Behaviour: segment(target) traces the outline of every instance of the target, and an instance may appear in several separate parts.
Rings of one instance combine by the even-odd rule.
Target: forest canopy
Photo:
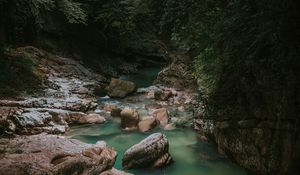
[[[194,70],[201,92],[209,95],[209,115],[219,110],[249,111],[260,111],[260,105],[270,106],[269,113],[288,108],[290,110],[278,112],[285,116],[299,101],[299,91],[297,87],[299,78],[299,23],[299,2],[295,0],[287,1],[274,0],[270,1],[244,0],[189,0],[185,1],[173,0],[43,0],[1,0],[0,5],[1,9],[1,34],[0,41],[3,52],[4,46],[23,45],[28,43],[35,44],[47,49],[80,49],[95,50],[123,54],[136,50],[146,42],[160,40],[168,44],[173,43],[188,50],[195,63]],[[290,97],[295,97],[292,101]],[[264,92],[268,89],[268,93]]]

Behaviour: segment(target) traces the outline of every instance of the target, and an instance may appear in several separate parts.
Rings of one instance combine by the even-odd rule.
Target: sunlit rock
[[[164,126],[168,124],[169,116],[168,117],[168,112],[166,108],[161,108],[159,109],[153,110],[151,114],[152,115],[156,117],[156,120],[157,118],[160,122],[162,126]]]
[[[157,125],[158,127],[160,123],[155,117],[149,116],[145,117],[144,116],[143,120],[142,120],[139,122],[138,127],[141,132],[145,132],[153,129],[157,127]]]

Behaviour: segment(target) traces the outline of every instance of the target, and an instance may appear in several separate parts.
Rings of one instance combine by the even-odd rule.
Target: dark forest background
[[[300,1],[296,0],[167,0],[23,0],[0,0],[0,85],[2,94],[7,94],[6,90],[16,86],[25,89],[34,88],[38,83],[30,75],[36,64],[30,55],[22,55],[26,59],[18,60],[11,60],[8,53],[14,48],[27,45],[32,45],[61,55],[70,56],[80,59],[86,64],[97,69],[103,65],[103,60],[108,65],[114,65],[118,62],[139,59],[137,55],[144,54],[146,49],[162,50],[162,54],[175,46],[187,51],[188,55],[194,59],[194,76],[198,81],[200,97],[204,98],[206,102],[206,116],[212,118],[254,117],[259,119],[270,118],[277,120],[299,119],[300,85],[300,9]]]

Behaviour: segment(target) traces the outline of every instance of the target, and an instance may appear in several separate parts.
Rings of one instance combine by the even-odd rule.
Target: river
[[[213,144],[201,141],[197,136],[197,133],[189,127],[180,128],[170,131],[166,131],[162,129],[158,128],[150,132],[143,133],[136,131],[123,131],[120,127],[120,119],[114,118],[109,118],[105,124],[99,125],[94,125],[76,126],[71,128],[71,130],[66,134],[72,138],[80,140],[84,142],[93,144],[100,140],[104,140],[118,152],[117,162],[116,160],[115,168],[122,169],[121,161],[124,153],[128,148],[142,140],[151,134],[156,132],[160,132],[166,135],[169,141],[170,148],[169,149],[174,161],[174,163],[167,167],[162,169],[149,169],[125,170],[136,175],[247,175],[246,171],[218,153],[216,146]],[[147,87],[151,85],[160,69],[158,68],[150,68],[139,71],[137,74],[122,76],[121,79],[128,80],[135,82],[139,88]],[[129,103],[119,99],[112,99],[107,97],[103,97],[98,99],[100,106],[106,103],[110,103],[117,104],[121,106],[128,106],[143,110],[144,105],[149,103],[148,99],[143,99],[142,102],[134,103]]]

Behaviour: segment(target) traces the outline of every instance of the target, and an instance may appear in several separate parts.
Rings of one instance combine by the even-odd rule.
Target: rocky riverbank
[[[108,87],[104,89],[109,83],[108,79],[86,68],[77,61],[67,58],[56,56],[32,47],[19,48],[19,51],[28,51],[36,55],[38,60],[38,68],[37,72],[42,79],[42,89],[36,92],[32,95],[25,94],[14,99],[0,99],[0,123],[4,138],[0,139],[1,144],[0,153],[0,164],[1,173],[12,174],[38,174],[42,173],[51,174],[101,174],[127,174],[113,168],[117,153],[103,142],[100,142],[94,145],[85,144],[78,141],[59,136],[69,130],[71,125],[94,124],[106,123],[106,118],[94,110],[98,107],[96,96],[101,94],[106,91],[110,95],[117,97],[124,97],[135,92],[136,88],[132,83],[116,79],[113,79]],[[147,109],[152,110],[153,114],[157,119],[153,118],[157,125],[153,126],[152,118],[146,118],[140,121],[139,116],[137,121],[133,127],[138,127],[144,132],[154,128],[161,123],[164,128],[169,122],[169,111],[162,106],[171,105],[177,102],[177,107],[183,108],[187,98],[184,92],[180,93],[170,89],[160,88],[154,86],[147,89],[139,89],[136,95],[142,94],[150,99],[157,100],[163,104],[157,104],[149,105]],[[158,155],[155,165],[161,167],[169,164],[171,158],[168,152],[168,143],[163,148],[163,155]],[[130,118],[124,110],[118,112],[121,117],[126,115]],[[125,98],[125,100],[135,100],[135,95]],[[149,145],[156,144],[150,139]],[[151,154],[154,150],[146,153]],[[156,110],[159,105],[160,109]],[[127,121],[124,125],[128,125]]]
[[[236,114],[232,111],[220,111],[214,116],[208,116],[203,112],[205,111],[204,100],[208,100],[204,93],[203,96],[196,101],[198,102],[193,102],[195,115],[199,119],[195,119],[194,126],[200,134],[200,138],[205,139],[209,138],[217,144],[219,152],[250,171],[255,174],[294,174],[300,171],[297,163],[300,156],[300,144],[299,119],[295,117],[287,117],[297,115],[288,115],[285,117],[278,117],[273,110],[272,115],[259,113],[258,111],[254,111],[250,114]],[[187,88],[186,85],[193,85],[194,81],[191,69],[191,60],[185,55],[176,54],[170,56],[171,60],[171,64],[160,73],[155,82],[180,89]]]
[[[6,138],[0,139],[1,144],[0,151],[0,174],[99,174],[103,172],[105,174],[126,174],[113,168],[117,153],[103,142],[100,142],[94,145],[85,144],[81,142],[63,137],[57,136],[66,132],[71,125],[86,124],[100,124],[106,122],[105,118],[94,112],[98,104],[95,94],[103,92],[104,86],[108,82],[106,78],[86,68],[77,61],[67,58],[56,56],[32,47],[18,48],[19,52],[25,51],[36,55],[38,60],[38,68],[37,72],[42,79],[42,89],[36,92],[32,95],[23,95],[13,99],[0,99],[0,122],[2,133]]]
[[[217,143],[219,151],[228,157],[255,174],[293,174],[293,172],[298,172],[299,167],[298,165],[300,145],[299,134],[299,124],[296,119],[280,120],[275,120],[271,118],[259,118],[253,117],[245,118],[242,116],[238,118],[232,119],[221,117],[217,119],[215,118],[202,118],[196,121],[196,125],[203,134],[212,138]]]
[[[26,175],[37,174],[99,174],[107,170],[111,169],[114,165],[117,154],[113,149],[107,146],[105,142],[98,142],[97,144],[93,145],[86,144],[76,140],[68,139],[60,136],[40,134],[42,135],[26,136],[19,136],[13,139],[0,139],[1,144],[0,148],[1,153],[0,166],[0,174],[22,174]]]
[[[0,109],[1,113],[0,124],[5,130],[5,134],[17,133],[18,134],[38,134],[44,132],[52,134],[64,133],[68,128],[68,124],[79,124],[95,122],[95,123],[104,122],[104,119],[99,116],[93,114],[92,112],[97,106],[95,94],[99,88],[101,90],[105,82],[107,81],[105,77],[95,73],[81,65],[80,63],[72,59],[59,57],[45,52],[32,47],[28,47],[23,50],[30,50],[38,55],[38,72],[43,79],[43,89],[29,96],[25,95],[12,100],[0,100]]]

